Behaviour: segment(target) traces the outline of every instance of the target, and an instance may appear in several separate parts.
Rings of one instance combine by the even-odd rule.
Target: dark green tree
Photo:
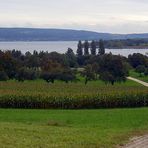
[[[84,43],[84,55],[89,55],[89,42],[86,40]]]
[[[78,56],[82,56],[83,54],[83,46],[81,41],[79,41],[78,44],[77,50],[77,54]]]
[[[103,55],[101,58],[101,60],[99,66],[99,71],[100,79],[106,82],[107,83],[111,83],[113,86],[115,82],[122,82],[126,81],[126,77],[128,76],[128,70],[126,65],[125,67],[124,60],[123,61],[122,57],[110,54],[106,54],[108,55]]]
[[[103,40],[100,40],[99,43],[99,54],[101,55],[105,54],[105,49]]]
[[[48,83],[55,83],[53,82],[57,79],[58,75],[57,73],[45,72],[46,71],[42,72],[41,77],[43,80],[44,80]]]
[[[69,83],[67,82],[71,81],[69,82],[76,81],[76,77],[74,72],[70,69],[66,69],[61,73],[59,74],[58,79],[65,82],[65,83]]]
[[[7,52],[1,52],[0,55],[0,70],[4,71],[7,75],[9,78],[13,78],[15,75],[15,73],[20,63],[18,62],[17,61],[15,58],[13,58],[10,51],[5,51]]]
[[[23,81],[22,82],[26,80],[33,80],[37,79],[39,74],[38,71],[34,70],[36,69],[25,68],[27,67],[23,67],[18,70],[16,76],[15,74],[15,79],[19,81]]]
[[[96,42],[93,40],[91,43],[91,55],[96,55]]]
[[[143,66],[148,67],[148,57],[139,53],[134,53],[133,55],[129,55],[128,58],[128,60],[132,67],[133,66],[135,68],[140,65],[145,65]]]
[[[87,81],[95,80],[95,73],[93,69],[93,66],[89,64],[90,65],[85,66],[84,72],[83,70],[82,72],[82,76],[85,77],[85,85],[89,82]]]
[[[9,79],[7,75],[4,71],[0,71],[0,81],[7,81]]]
[[[52,53],[47,53],[45,56],[46,58],[43,57],[42,59],[44,60],[42,61],[51,60],[54,62],[56,62],[62,65],[63,66],[68,66],[68,62],[67,62],[65,54],[61,54],[56,52],[50,52]],[[46,59],[47,60],[45,60],[45,59]]]
[[[24,60],[25,65],[23,66],[26,66],[30,68],[39,68],[40,66],[41,60],[40,62],[41,59],[37,56],[39,55],[30,55],[30,57],[28,53],[26,57],[25,58],[25,62]]]
[[[68,66],[73,68],[76,67],[77,67],[78,63],[77,65],[77,60],[76,56],[71,48],[68,48],[68,49],[65,55],[66,55],[66,59],[68,63]]]

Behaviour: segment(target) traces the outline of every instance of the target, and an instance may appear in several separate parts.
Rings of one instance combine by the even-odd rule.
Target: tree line
[[[77,55],[80,56],[86,55],[84,56],[91,55],[97,55],[97,54],[101,55],[105,54],[105,49],[103,40],[101,40],[98,42],[93,40],[90,42],[89,43],[86,39],[83,44],[81,40],[78,42]]]
[[[147,49],[148,47],[148,39],[125,39],[119,40],[120,39],[116,40],[106,40],[104,41],[105,47],[105,48],[114,49],[122,49],[126,48],[124,49],[129,48],[136,48],[140,49],[144,48]]]
[[[85,85],[88,81],[101,79],[107,83],[111,83],[112,85],[116,82],[126,81],[130,67],[137,69],[142,69],[145,74],[147,74],[148,66],[148,57],[141,54],[135,54],[131,55],[127,58],[119,55],[105,54],[104,42],[101,39],[98,46],[96,41],[92,41],[90,42],[86,41],[82,43],[82,41],[78,41],[78,47],[76,55],[70,47],[66,53],[62,54],[55,52],[50,52],[39,51],[41,52],[34,51],[33,53],[27,52],[24,55],[21,51],[15,50],[0,51],[0,81],[12,79],[19,81],[29,80],[42,79],[49,83],[53,83],[57,80],[63,81],[67,83],[74,81],[79,81],[79,77],[76,75],[80,75],[85,78]],[[98,48],[98,54],[96,53]]]

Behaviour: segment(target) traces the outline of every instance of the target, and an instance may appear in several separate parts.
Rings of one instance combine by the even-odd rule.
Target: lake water
[[[69,47],[73,49],[74,52],[76,52],[77,48],[77,43],[79,42],[73,41],[58,41],[54,42],[48,41],[50,42],[45,41],[47,42],[0,42],[0,50],[14,50],[12,49],[21,50],[23,54],[24,53],[28,51],[30,51],[32,53],[34,50],[39,51],[46,51],[50,52],[55,51],[61,53],[65,53]],[[111,52],[116,55],[121,54],[119,55],[128,56],[130,54],[136,53],[140,53],[145,55],[148,51],[148,49],[106,49],[106,53],[110,53]]]

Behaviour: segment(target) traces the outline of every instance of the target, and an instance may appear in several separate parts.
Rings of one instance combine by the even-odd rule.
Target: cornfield
[[[54,84],[48,84],[43,81],[27,81],[23,83],[21,82],[12,81],[4,82],[0,82],[0,108],[26,108],[39,109],[37,108],[44,109],[56,108],[63,109],[89,109],[106,108],[129,107],[139,107],[148,106],[148,88],[137,84],[133,82],[129,81],[124,84],[116,84],[115,86],[107,85],[101,82],[90,82],[87,86],[80,82],[76,83],[72,83],[66,84],[62,82],[57,82]]]

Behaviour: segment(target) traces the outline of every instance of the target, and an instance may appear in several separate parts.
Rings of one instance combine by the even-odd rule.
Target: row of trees
[[[148,47],[148,39],[124,39],[120,40],[105,40],[104,43],[106,48],[113,49],[120,49],[131,48],[135,49],[133,48],[143,49],[141,48],[147,49]]]
[[[48,82],[54,83],[55,80],[59,80],[64,81],[67,83],[70,81],[78,81],[77,76],[78,72],[85,78],[85,85],[88,81],[93,80],[101,79],[107,83],[113,84],[118,81],[118,82],[125,81],[128,74],[129,66],[137,69],[141,66],[143,66],[145,70],[145,75],[148,68],[148,57],[141,54],[137,54],[129,55],[128,58],[120,56],[116,56],[111,54],[85,55],[81,55],[75,54],[71,48],[69,48],[65,54],[61,54],[56,52],[52,52],[50,53],[41,51],[41,52],[34,51],[33,53],[27,52],[24,54],[21,53],[21,51],[14,50],[10,51],[0,51],[0,80],[15,79],[19,81],[30,80],[41,78]],[[75,71],[81,67],[83,69],[81,72]]]
[[[80,56],[86,55],[84,56],[93,55],[98,55],[96,54],[102,55],[105,54],[105,49],[103,40],[101,40],[98,42],[93,40],[90,42],[89,42],[86,40],[83,44],[82,41],[80,41],[78,42],[77,55]],[[98,49],[98,53],[97,54],[97,49]]]
[[[0,80],[16,79],[16,80],[20,81],[29,80],[33,80],[38,78],[42,78],[48,82],[50,82],[54,83],[55,78],[56,79],[59,79],[64,81],[67,82],[72,80],[75,79],[75,75],[71,72],[69,59],[71,59],[69,54],[68,53],[64,54],[60,54],[55,52],[50,53],[46,52],[40,52],[34,51],[32,55],[30,52],[25,52],[27,53],[23,54],[19,51],[14,50],[12,51],[4,51],[6,52],[0,51]]]

